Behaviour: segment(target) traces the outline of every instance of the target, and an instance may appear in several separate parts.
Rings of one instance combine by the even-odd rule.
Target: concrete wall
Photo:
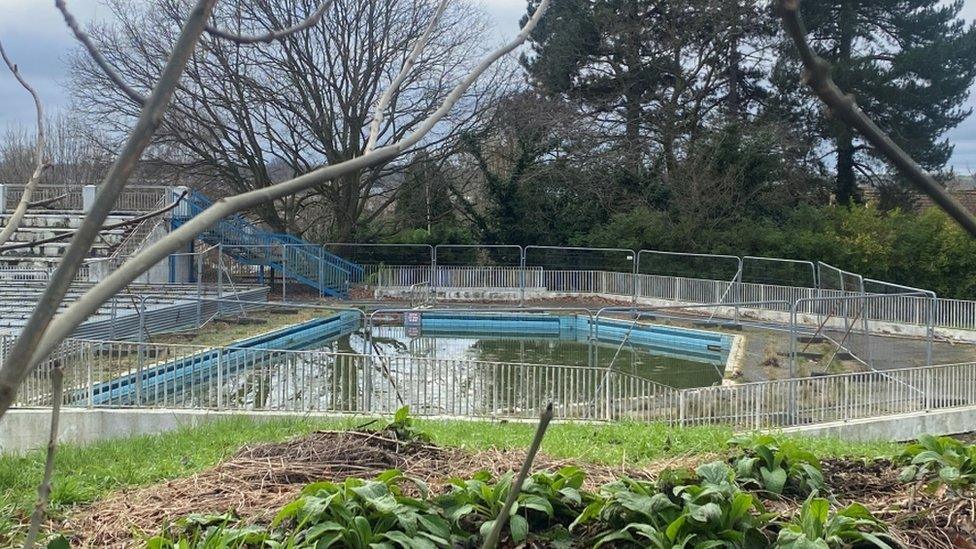
[[[950,435],[970,432],[976,430],[976,407],[960,408],[934,411],[830,423],[784,429],[783,432],[815,437],[825,437],[856,441],[891,441],[899,442],[917,439],[921,434]]]
[[[258,421],[288,418],[336,418],[337,414],[262,411],[258,412],[152,409],[83,409],[69,408],[62,411],[59,436],[61,442],[81,444],[130,436],[160,433],[231,417],[245,417]],[[779,432],[815,437],[827,437],[855,441],[903,441],[915,439],[921,434],[950,435],[972,431],[976,425],[976,407],[962,408],[785,429]],[[50,409],[11,409],[0,421],[0,453],[21,453],[45,446],[50,428]],[[450,418],[461,420],[470,418]]]
[[[223,418],[243,416],[259,421],[287,418],[310,417],[307,413],[277,412],[221,412],[201,410],[135,409],[98,409],[66,408],[61,411],[59,426],[59,442],[82,444],[131,436],[160,433],[186,427],[191,427]],[[46,446],[50,428],[50,409],[39,408],[35,409],[11,409],[0,420],[0,453],[21,453]],[[326,415],[313,415],[311,417],[331,417]]]

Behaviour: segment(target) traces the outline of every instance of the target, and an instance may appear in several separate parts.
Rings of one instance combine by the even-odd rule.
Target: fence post
[[[924,411],[928,413],[931,409],[931,379],[933,372],[930,368],[925,371],[925,378],[923,386],[924,387],[923,400]]]
[[[319,255],[319,283],[320,297],[325,297],[325,259],[326,255],[325,246],[321,246],[321,252]]]
[[[223,242],[218,243],[218,254],[217,269],[218,273],[217,284],[217,313],[219,316],[220,308],[220,299],[222,296],[223,270]]]
[[[115,341],[116,337],[117,302],[117,296],[113,296],[112,300],[111,309],[110,339]]]
[[[223,371],[224,367],[223,360],[223,348],[219,347],[217,350],[217,408],[219,412],[223,406],[223,401],[222,397],[223,391]]]
[[[734,323],[739,324],[739,307],[738,303],[742,302],[741,287],[743,272],[743,260],[740,256],[738,259],[738,271],[733,279],[732,298],[736,304],[734,308]]]
[[[685,397],[686,391],[684,390],[680,390],[678,396],[679,394],[679,426],[683,428],[686,423],[686,401]]]
[[[5,184],[0,184],[0,214],[6,213],[6,188],[7,188]]]
[[[524,247],[519,246],[520,254],[520,290],[519,307],[525,307],[525,302],[526,278],[525,274],[526,264],[526,252]]]
[[[754,394],[755,396],[755,405],[754,430],[758,431],[761,425],[762,405],[762,400],[764,393],[764,386],[760,385],[755,388],[757,389]]]
[[[94,185],[86,185],[82,187],[82,211],[86,214],[90,212],[95,200],[97,187]]]
[[[842,402],[843,412],[842,421],[847,422],[850,418],[850,377],[846,375],[843,379],[843,397]]]
[[[282,267],[281,271],[282,291],[282,302],[287,302],[286,295],[287,275],[286,277],[287,265],[287,244],[282,244]]]
[[[431,263],[430,270],[431,268],[430,282],[432,291],[436,299],[437,279],[437,252],[436,254],[437,246],[430,246],[431,254]]]
[[[935,329],[937,309],[939,306],[939,301],[935,292],[931,292],[931,298],[932,302],[930,306],[930,310],[927,329],[926,362],[926,366],[932,366],[933,356],[933,342],[935,333]]]
[[[88,360],[84,361],[86,364],[86,370],[88,391],[88,408],[93,408],[94,404],[94,388],[92,366],[93,368],[94,358],[91,354],[91,343],[85,343],[83,348],[87,347],[89,352]]]
[[[197,252],[193,255],[196,259],[197,276],[196,285],[196,294],[197,298],[196,309],[196,324],[198,328],[202,325],[202,301],[203,297],[202,290],[203,266],[203,259],[202,252]]]
[[[139,330],[138,340],[139,344],[138,349],[136,386],[136,406],[142,406],[142,395],[143,373],[145,360],[145,337],[146,326],[145,317],[146,311],[145,302],[148,296],[141,296],[139,306]]]
[[[638,295],[637,286],[637,279],[639,259],[638,260],[639,251],[632,251],[631,261],[632,259],[631,283],[632,305],[636,308]]]

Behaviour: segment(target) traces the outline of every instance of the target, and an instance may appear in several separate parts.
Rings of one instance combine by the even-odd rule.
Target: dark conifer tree
[[[954,148],[943,136],[946,131],[956,126],[971,113],[963,106],[976,73],[976,29],[958,17],[963,4],[961,0],[946,3],[941,0],[818,0],[803,3],[802,11],[812,45],[832,66],[834,80],[845,92],[853,95],[861,108],[923,167],[933,171],[943,169]],[[859,200],[858,179],[874,173],[872,166],[880,162],[846,125],[819,114],[820,105],[798,81],[799,69],[792,44],[785,39],[773,74],[782,113],[820,138],[836,159],[835,195],[839,204]]]

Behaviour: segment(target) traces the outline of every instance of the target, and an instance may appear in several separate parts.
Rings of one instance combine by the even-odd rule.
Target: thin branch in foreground
[[[99,66],[109,79],[127,96],[134,102],[140,106],[145,104],[146,98],[126,83],[101,53],[97,47],[91,40],[87,33],[84,32],[78,22],[70,12],[65,4],[64,0],[55,0],[55,4],[57,8],[61,13],[66,24],[70,28],[77,40],[83,44],[92,58]]]
[[[43,105],[38,94],[22,76],[17,66],[8,56],[0,42],[0,56],[17,81],[26,89],[31,96],[35,105],[37,130],[35,148],[35,169],[26,184],[20,200],[7,224],[0,233],[0,246],[7,242],[17,230],[31,203],[32,194],[37,186],[44,171],[50,167],[49,163],[44,160],[45,144],[45,133]]]
[[[917,188],[954,219],[971,235],[976,237],[976,217],[940,185],[924,170],[858,107],[853,97],[844,93],[831,78],[829,62],[815,53],[807,39],[807,33],[800,14],[800,0],[778,0],[776,7],[777,14],[782,20],[784,28],[795,44],[804,68],[803,80],[829,109],[831,115],[856,130],[887,159]]]
[[[30,202],[28,205],[28,208],[45,208],[68,197],[70,195],[67,193],[63,193],[63,194],[53,197]]]
[[[41,523],[45,515],[50,494],[58,439],[61,404],[63,397],[63,371],[59,365],[51,370],[52,396],[52,413],[45,465],[42,481],[38,488],[38,499],[32,514],[28,534],[23,549],[31,549],[39,533]]]
[[[282,29],[273,29],[264,34],[247,36],[234,34],[217,28],[208,24],[205,29],[208,34],[240,44],[269,43],[279,39],[305,30],[317,24],[332,5],[332,0],[326,0],[321,2],[314,12],[307,18],[295,25]]]
[[[190,12],[156,84],[143,105],[138,120],[123,144],[118,156],[105,176],[90,211],[85,217],[35,306],[32,313],[0,367],[0,418],[9,409],[14,400],[17,388],[36,364],[31,358],[37,355],[43,335],[48,333],[54,318],[103,225],[159,126],[188,61],[198,43],[216,0],[199,0]],[[87,315],[77,321],[82,322]]]
[[[534,438],[514,484],[511,486],[505,502],[489,533],[485,539],[481,549],[495,549],[500,538],[501,532],[508,520],[512,508],[531,469],[532,464],[539,449],[548,427],[553,417],[553,403],[549,402],[540,419]]]
[[[425,30],[419,38],[405,60],[397,76],[378,101],[374,109],[373,118],[370,125],[369,136],[365,151],[368,153],[374,149],[379,136],[380,126],[384,117],[384,112],[388,106],[393,96],[399,89],[427,44],[432,33],[447,7],[448,0],[442,0]]]
[[[352,172],[383,164],[395,158],[418,143],[446,116],[469,88],[492,64],[521,45],[538,23],[551,1],[543,0],[517,36],[487,56],[455,86],[438,109],[419,125],[416,131],[397,142],[374,150],[369,153],[337,164],[325,166],[283,182],[218,200],[211,206],[172,232],[136,254],[87,291],[52,320],[36,329],[43,331],[32,332],[30,327],[24,329],[0,372],[0,415],[10,407],[17,386],[30,370],[53,351],[79,325],[137,277],[227,216],[307,189]],[[25,352],[29,349],[33,351],[23,355],[14,355],[19,350]],[[62,293],[52,307],[59,305],[64,294]],[[32,337],[37,339],[36,345],[29,346]]]

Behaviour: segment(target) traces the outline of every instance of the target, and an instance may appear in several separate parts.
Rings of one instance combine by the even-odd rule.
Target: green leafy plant
[[[604,527],[592,537],[595,547],[606,545],[635,545],[658,548],[686,547],[705,548],[715,547],[756,548],[768,546],[768,541],[762,530],[771,518],[764,510],[759,500],[752,495],[744,492],[737,486],[733,472],[726,463],[714,462],[699,466],[695,471],[697,482],[673,487],[670,493],[660,491],[654,484],[626,478],[604,486],[572,525],[571,529],[592,521],[600,522]],[[673,478],[691,478],[687,475],[668,475]]]
[[[220,549],[259,546],[271,540],[272,534],[263,527],[255,525],[236,527],[237,519],[233,514],[192,514],[177,521],[171,528],[167,528],[163,534],[151,538],[146,541],[146,549]]]
[[[830,504],[826,499],[810,497],[805,501],[798,515],[791,521],[783,525],[776,541],[776,547],[795,549],[838,549],[851,547],[856,544],[867,543],[885,549],[891,548],[882,538],[885,529],[882,523],[860,504],[853,504],[834,513],[830,513]]]
[[[451,527],[427,501],[429,492],[424,482],[404,476],[400,471],[390,470],[371,481],[350,478],[339,484],[328,482],[313,483],[304,489],[301,497],[281,510],[271,524],[272,529],[289,521],[294,525],[284,541],[290,543],[314,544],[315,549],[334,547],[366,548],[378,545],[409,548],[448,547],[451,541]],[[420,499],[405,496],[398,486],[401,481],[411,482],[421,494]]]
[[[393,420],[385,426],[382,430],[393,434],[397,440],[406,441],[411,441],[430,442],[431,438],[429,434],[416,428],[414,424],[414,420],[410,414],[409,406],[403,406],[397,410],[394,414]]]
[[[788,441],[778,443],[774,437],[764,435],[756,437],[741,437],[732,439],[729,444],[743,448],[744,454],[732,461],[738,479],[746,486],[754,485],[761,489],[776,495],[791,493],[806,495],[826,489],[820,462],[813,454]]]
[[[451,526],[428,500],[429,492],[424,482],[404,476],[400,471],[391,470],[379,475],[375,480],[347,479],[343,483],[319,482],[305,486],[300,497],[282,508],[267,528],[256,525],[237,527],[233,515],[191,515],[182,520],[173,528],[147,541],[147,549],[213,549],[262,547],[326,549],[332,546],[357,549],[382,548],[433,549],[452,546]],[[404,495],[398,484],[405,481],[413,484],[422,497],[414,498]]]
[[[951,489],[958,491],[969,489],[976,483],[976,445],[968,445],[950,437],[934,437],[930,435],[924,435],[915,443],[908,445],[897,460],[905,465],[898,478],[903,482],[921,481],[932,490],[944,485]]]
[[[576,515],[575,508],[581,505],[582,497],[580,490],[584,477],[583,472],[575,468],[564,468],[553,474],[539,473],[527,478],[510,512],[508,520],[508,533],[513,543],[521,543],[527,539],[530,531],[542,532],[555,525],[556,515],[570,519]],[[483,537],[490,531],[502,509],[514,482],[514,473],[508,472],[493,483],[490,473],[481,470],[468,480],[458,479],[451,480],[452,490],[437,500],[448,519],[462,530]]]

